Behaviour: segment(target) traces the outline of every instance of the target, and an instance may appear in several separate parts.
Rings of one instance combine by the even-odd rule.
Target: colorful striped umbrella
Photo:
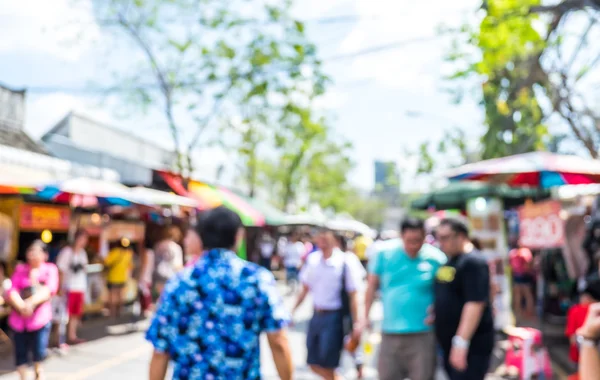
[[[265,226],[265,218],[254,208],[241,198],[226,188],[219,186],[215,186],[196,181],[189,181],[188,188],[189,193],[188,196],[196,198],[200,203],[208,208],[214,208],[222,205],[229,208],[238,214],[246,226]]]
[[[54,201],[60,203],[70,203],[74,206],[92,206],[94,203],[99,204],[122,206],[129,206],[132,204],[131,197],[131,192],[129,188],[119,183],[92,179],[88,178],[73,178],[58,183],[42,186],[36,195],[41,198]]]
[[[35,194],[35,187],[17,186],[0,184],[0,195],[9,195],[30,194]]]
[[[587,159],[572,155],[561,155],[545,152],[533,152],[501,158],[482,161],[462,166],[447,173],[449,179],[455,181],[482,181],[494,183],[503,183],[512,186],[529,186],[543,188],[550,188],[555,186],[600,183],[600,161]]]
[[[0,195],[8,195],[31,194],[35,194],[37,186],[39,185],[39,181],[34,181],[17,177],[5,176],[4,173],[0,173]]]

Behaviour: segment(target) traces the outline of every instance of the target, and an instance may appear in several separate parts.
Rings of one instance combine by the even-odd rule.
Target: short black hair
[[[403,233],[409,230],[419,230],[423,232],[424,234],[425,230],[425,224],[424,220],[418,218],[412,217],[408,217],[404,219],[403,219],[400,225],[400,232]]]
[[[469,232],[468,228],[466,224],[460,220],[455,218],[445,218],[441,220],[439,224],[440,226],[444,225],[449,227],[455,234],[464,236],[464,237],[468,238],[469,234]]]
[[[197,227],[197,231],[202,241],[204,249],[208,250],[215,249],[230,249],[234,247],[236,243],[236,239],[239,229],[244,226],[239,216],[233,211],[223,206],[219,206],[202,214]]]

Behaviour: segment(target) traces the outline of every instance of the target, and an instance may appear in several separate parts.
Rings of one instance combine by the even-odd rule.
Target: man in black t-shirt
[[[488,265],[484,258],[476,255],[464,253],[465,244],[468,240],[468,230],[465,224],[456,219],[443,219],[437,230],[437,238],[441,248],[446,254],[449,260],[446,266],[440,268],[436,274],[435,295],[435,330],[438,341],[443,351],[445,368],[450,380],[483,380],[488,370],[494,345],[494,325],[490,298],[490,282]]]

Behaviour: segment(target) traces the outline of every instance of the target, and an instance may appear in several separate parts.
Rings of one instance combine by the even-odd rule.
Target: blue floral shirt
[[[260,379],[260,333],[277,331],[288,325],[290,316],[276,287],[274,276],[267,270],[237,257],[233,252],[224,250],[213,250],[206,253],[191,267],[187,268],[167,283],[156,313],[145,338],[152,343],[157,351],[168,354],[175,365],[173,379],[183,380],[202,379],[242,380]]]

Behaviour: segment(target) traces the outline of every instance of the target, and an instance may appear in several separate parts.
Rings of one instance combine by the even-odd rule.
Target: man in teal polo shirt
[[[380,291],[383,304],[382,342],[380,346],[378,370],[380,380],[394,380],[408,378],[412,380],[434,380],[436,369],[436,345],[435,336],[428,320],[430,310],[434,302],[434,284],[436,272],[447,260],[445,255],[435,247],[425,243],[425,234],[424,221],[408,217],[401,223],[401,239],[386,242],[369,263],[368,289],[366,294],[364,319],[357,328],[362,329],[368,325],[368,317],[376,291]]]

